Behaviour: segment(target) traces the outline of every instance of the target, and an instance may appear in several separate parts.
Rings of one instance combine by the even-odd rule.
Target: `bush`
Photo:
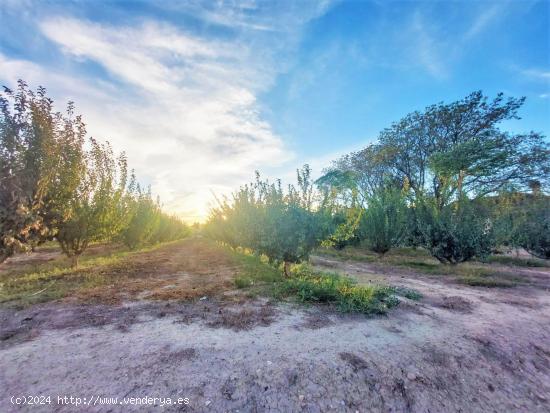
[[[524,248],[531,254],[536,257],[543,259],[550,259],[550,198],[539,193],[531,204],[527,207],[524,218],[518,229],[520,241],[520,245]]]
[[[392,248],[398,246],[403,239],[406,233],[406,219],[407,209],[403,195],[399,189],[387,188],[377,192],[368,199],[368,207],[365,212],[362,224],[362,236],[366,241],[367,247],[374,252],[383,255]]]
[[[441,208],[436,206],[433,198],[423,198],[415,209],[419,223],[418,227],[422,234],[422,244],[439,261],[446,264],[455,264],[467,261],[477,257],[484,258],[490,253],[493,243],[492,232],[487,220],[480,215],[473,207],[472,202],[466,198]]]
[[[289,275],[290,263],[298,263],[307,259],[310,253],[326,236],[328,226],[324,224],[326,216],[320,211],[314,211],[312,207],[312,187],[309,168],[306,164],[302,170],[297,171],[298,189],[290,185],[287,192],[283,191],[280,181],[276,184],[260,180],[259,174],[256,175],[256,182],[243,186],[238,192],[234,193],[232,201],[226,200],[213,210],[205,228],[208,235],[233,247],[240,247],[248,249],[259,255],[266,255],[273,264],[283,263],[284,275]]]
[[[138,187],[136,197],[130,201],[131,205],[130,209],[132,210],[131,218],[127,226],[122,231],[121,236],[123,241],[130,249],[134,249],[149,242],[160,224],[160,208],[151,198],[150,192],[142,193]]]

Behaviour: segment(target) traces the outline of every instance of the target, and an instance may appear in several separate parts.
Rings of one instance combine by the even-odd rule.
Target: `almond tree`
[[[73,267],[78,267],[78,259],[91,242],[110,240],[128,224],[124,216],[125,210],[121,207],[125,195],[127,180],[127,162],[124,154],[115,157],[109,143],[100,144],[95,139],[90,139],[90,149],[85,155],[85,167],[84,175],[76,189],[75,195],[69,202],[67,216],[58,224],[59,230],[56,237],[64,253],[71,259]]]

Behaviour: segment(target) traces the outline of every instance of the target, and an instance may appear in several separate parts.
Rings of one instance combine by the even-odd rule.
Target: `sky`
[[[205,219],[216,196],[225,195],[253,179],[255,169],[267,177],[279,177],[292,182],[297,167],[309,162],[316,177],[337,157],[373,142],[379,131],[410,112],[438,102],[452,102],[480,89],[490,97],[499,92],[528,98],[520,113],[523,119],[504,123],[503,128],[518,133],[533,130],[550,136],[550,1],[338,1],[334,0],[262,1],[189,0],[185,1],[54,1],[0,0],[0,84],[13,88],[21,77],[32,87],[45,86],[59,111],[70,101],[76,102],[77,111],[83,115],[90,136],[111,141],[116,151],[125,151],[139,181],[160,196],[164,208],[191,222]]]

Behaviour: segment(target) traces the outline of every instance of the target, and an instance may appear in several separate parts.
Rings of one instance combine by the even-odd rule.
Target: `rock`
[[[302,402],[304,399],[304,395],[300,394],[299,397],[298,396],[300,402]]]
[[[417,376],[414,373],[410,372],[407,374],[407,378],[411,381],[412,381],[416,380]]]
[[[207,299],[207,296],[204,296],[202,297],[198,300],[203,301]]]
[[[208,406],[212,403],[211,402],[210,400],[206,400],[205,402],[205,406],[209,407]]]

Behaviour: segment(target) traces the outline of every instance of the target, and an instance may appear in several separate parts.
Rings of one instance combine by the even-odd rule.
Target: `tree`
[[[465,201],[496,196],[507,188],[513,188],[515,192],[524,193],[532,181],[538,181],[542,194],[550,188],[550,145],[541,134],[533,132],[518,134],[509,133],[498,128],[503,121],[519,118],[518,112],[524,103],[524,98],[506,98],[500,93],[491,101],[480,92],[474,92],[465,98],[449,104],[439,103],[409,114],[380,133],[377,142],[360,151],[349,154],[336,161],[319,182],[339,195],[331,198],[348,207],[353,191],[357,191],[363,208],[367,208],[371,196],[388,185],[407,189],[410,207],[407,211],[407,243],[411,245],[425,244],[443,262],[458,262],[485,252],[488,239],[484,222],[472,213],[472,221],[464,220],[461,230],[454,226],[462,214],[476,208]],[[499,239],[508,238],[507,242],[519,242],[517,232],[505,227],[519,223],[490,217],[491,233]]]
[[[398,246],[404,238],[407,229],[406,222],[407,207],[405,201],[403,193],[400,189],[389,186],[376,192],[368,198],[368,206],[365,212],[363,220],[361,224],[362,239],[365,239],[368,248],[382,256],[392,248]]]
[[[71,260],[74,267],[78,267],[78,258],[86,249],[90,242],[109,240],[119,233],[126,224],[121,206],[125,194],[127,179],[127,162],[123,153],[116,159],[109,144],[101,144],[90,138],[91,149],[85,154],[85,167],[84,175],[77,188],[75,195],[69,202],[67,215],[59,224],[59,230],[56,237],[63,251]]]
[[[161,215],[160,206],[152,200],[150,188],[145,194],[138,186],[136,190],[135,198],[130,201],[131,205],[130,210],[131,217],[126,227],[122,229],[121,236],[123,241],[130,249],[134,249],[149,242],[156,231],[160,223],[160,219]]]
[[[163,213],[161,213],[159,219],[158,225],[152,235],[150,241],[156,243],[165,242],[185,238],[190,234],[191,230],[189,226],[176,216]]]
[[[242,247],[267,256],[270,262],[283,265],[283,271],[288,277],[291,263],[297,263],[307,259],[313,248],[319,245],[326,236],[328,227],[321,212],[314,210],[314,193],[309,166],[305,165],[302,169],[297,171],[298,188],[289,185],[287,193],[283,191],[280,181],[273,183],[262,181],[257,173],[255,182],[244,186],[232,196],[232,200],[225,199],[213,210],[206,226],[206,232],[211,236],[234,247]]]
[[[47,97],[45,88],[39,87],[36,93],[30,91],[24,81],[18,81],[18,89],[14,92],[6,88],[0,98],[0,262],[18,251],[26,251],[55,235],[57,223],[67,213],[66,206],[80,180],[83,163],[83,152],[82,147],[85,134],[85,126],[80,116],[74,116],[74,105],[69,102],[66,115],[53,111],[53,101]]]
[[[402,182],[395,177],[386,162],[382,146],[378,144],[372,144],[361,150],[348,154],[335,161],[331,167],[326,169],[323,176],[316,181],[317,185],[325,189],[329,188],[336,192],[346,201],[356,200],[361,206],[366,207],[368,198],[383,188],[389,183],[398,185]]]
[[[326,208],[321,210],[325,215],[324,221],[329,223],[328,237],[322,243],[323,246],[331,246],[339,250],[344,248],[349,245],[357,245],[361,242],[360,233],[360,225],[365,211],[359,207],[339,207],[335,206],[331,209]]]
[[[500,130],[497,125],[504,120],[518,119],[518,111],[524,103],[524,98],[505,100],[501,93],[490,102],[481,92],[475,92],[465,98],[450,104],[441,103],[430,106],[423,112],[413,112],[383,131],[379,137],[380,150],[386,166],[402,183],[405,179],[417,196],[430,195],[435,198],[437,207],[441,209],[448,203],[458,200],[464,193],[473,198],[495,193],[504,186],[513,184],[519,188],[526,188],[531,180],[539,179],[545,186],[549,184],[550,168],[550,148],[542,135],[532,132],[525,134],[511,134]]]

